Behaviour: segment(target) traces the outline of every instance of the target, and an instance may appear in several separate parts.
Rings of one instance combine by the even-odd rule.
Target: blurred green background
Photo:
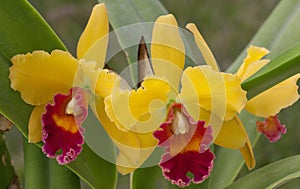
[[[186,23],[193,22],[196,24],[211,48],[223,71],[230,65],[243,49],[279,1],[280,0],[254,0],[250,1],[232,0],[228,1],[212,0],[161,0],[161,2],[169,12],[175,15],[180,27],[185,28]],[[91,10],[96,1],[68,0],[53,0],[49,1],[43,0],[29,0],[50,25],[65,44],[71,53],[75,55],[76,45],[79,37],[85,25]],[[281,140],[276,143],[270,143],[262,136],[254,150],[257,161],[256,169],[274,161],[293,155],[300,154],[300,149],[298,145],[300,144],[300,117],[293,117],[289,116],[289,112],[299,112],[300,108],[300,101],[291,108],[285,110],[280,114],[280,118],[286,125],[288,129],[287,134],[283,136]],[[300,184],[300,179],[295,180],[282,186],[281,188],[297,188]],[[127,181],[129,177],[122,177],[118,189],[124,189],[129,187],[122,184]],[[240,176],[248,173],[244,166]],[[23,157],[18,157],[19,161]]]

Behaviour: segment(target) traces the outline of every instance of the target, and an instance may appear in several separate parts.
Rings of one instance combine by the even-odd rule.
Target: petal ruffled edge
[[[182,102],[187,106],[188,111],[192,110],[190,113],[195,120],[199,120],[200,107],[217,115],[220,119],[225,120],[230,120],[238,113],[243,109],[247,102],[246,93],[240,86],[241,80],[237,76],[232,74],[215,71],[209,66],[205,66],[189,67],[184,70],[181,81],[182,86],[181,91],[179,97]]]
[[[281,135],[286,133],[287,129],[286,129],[285,125],[282,125],[279,120],[277,115],[273,116],[271,116],[267,117],[264,121],[258,121],[256,122],[257,130],[258,131],[262,133],[265,137],[269,139],[270,142],[274,142],[278,141],[281,137]]]
[[[297,82],[300,78],[300,74],[297,74],[293,76],[270,88],[256,96],[248,101],[246,106],[245,109],[251,113],[257,116],[262,117],[266,117],[273,116],[279,113],[281,109],[285,108],[292,105],[293,103],[297,102],[300,97],[298,93],[298,87]]]
[[[164,154],[159,165],[161,167],[163,174],[167,180],[171,181],[172,184],[175,184],[180,187],[186,187],[192,182],[196,184],[202,183],[206,179],[208,178],[213,167],[213,161],[215,157],[213,153],[209,149],[202,153],[195,151],[189,151],[182,153],[180,153],[173,157],[168,153]],[[193,178],[189,177],[186,173],[193,173]]]
[[[54,50],[50,54],[44,51],[38,50],[40,51],[34,51],[30,53],[19,55],[14,56],[11,60],[13,64],[10,68],[10,72],[9,77],[11,81],[11,88],[20,92],[23,100],[27,103],[33,105],[41,105],[51,101],[54,95],[58,93],[65,93],[72,87],[75,74],[78,66],[77,63],[77,59],[73,58],[71,54],[68,52],[60,50]]]
[[[72,88],[67,95],[61,94],[57,94],[54,98],[53,104],[46,104],[46,112],[42,116],[42,123],[43,127],[42,132],[42,140],[44,143],[42,150],[49,158],[56,158],[57,162],[62,165],[67,164],[75,160],[82,150],[82,146],[84,143],[83,134],[84,130],[81,126],[82,122],[87,116],[87,109],[88,107],[87,102],[85,99],[85,95],[83,90],[79,88]],[[72,111],[68,112],[68,106],[72,106]]]
[[[265,48],[251,45],[250,46],[247,50],[247,57],[244,59],[243,63],[238,70],[237,73],[236,73],[239,78],[243,78],[243,77],[249,66],[250,65],[255,62],[259,60],[267,54],[269,53],[269,50]],[[250,74],[249,76],[251,76]]]
[[[204,121],[194,121],[185,109],[183,105],[179,103],[174,102],[170,105],[167,118],[165,122],[161,124],[160,128],[152,134],[159,140],[158,146],[162,147],[166,147],[165,150],[166,153],[162,156],[159,164],[166,179],[170,180],[172,183],[182,187],[188,186],[192,182],[197,184],[202,182],[209,176],[213,166],[214,154],[208,149],[213,139],[212,134],[212,130],[210,126],[204,127],[205,123]],[[189,172],[193,174],[193,179],[186,175]]]
[[[171,87],[169,85],[165,80],[154,77],[146,77],[142,83],[141,87],[136,90],[122,90],[117,86],[112,90],[112,94],[106,97],[104,101],[105,105],[105,110],[110,120],[116,124],[120,130],[127,131],[132,130],[130,131],[141,133],[147,133],[152,132],[159,127],[159,125],[165,118],[166,110],[166,105],[169,101],[169,95],[171,91]]]
[[[128,131],[123,131],[118,128],[108,117],[105,111],[103,97],[97,95],[96,99],[95,108],[93,110],[98,119],[118,149],[119,153],[116,161],[117,167],[118,172],[124,175],[129,173],[133,171],[141,165],[149,156],[155,148],[157,144],[157,141],[151,133],[139,133]]]

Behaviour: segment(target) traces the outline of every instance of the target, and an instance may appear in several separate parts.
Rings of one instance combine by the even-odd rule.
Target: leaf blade
[[[300,167],[294,165],[299,165],[300,163],[300,155],[295,156],[291,157],[281,160],[277,161],[257,170],[238,180],[230,185],[226,187],[226,189],[245,188],[264,188],[268,187],[270,188],[278,186],[286,181],[287,181],[294,178],[300,177]]]

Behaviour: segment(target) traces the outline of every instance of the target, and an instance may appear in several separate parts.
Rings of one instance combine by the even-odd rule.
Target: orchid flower
[[[152,34],[151,51],[151,58],[152,64],[148,68],[153,68],[153,72],[144,77],[139,89],[131,89],[122,84],[121,79],[117,79],[111,90],[111,94],[104,98],[104,104],[98,105],[98,117],[104,119],[103,126],[105,122],[111,127],[106,126],[109,134],[119,143],[119,154],[117,162],[122,173],[128,173],[141,165],[152,152],[157,144],[165,148],[165,154],[161,157],[160,165],[166,178],[178,186],[188,186],[191,182],[198,183],[203,182],[209,175],[213,165],[214,155],[208,147],[215,141],[224,146],[232,148],[239,149],[249,157],[249,167],[252,168],[254,163],[252,149],[247,135],[236,114],[240,112],[246,104],[246,92],[242,90],[240,84],[241,80],[235,75],[214,70],[211,66],[201,66],[189,67],[183,70],[185,62],[185,48],[178,29],[176,20],[172,14],[161,16],[155,22]],[[203,52],[205,58],[212,58],[212,56],[206,56],[208,52]],[[187,176],[188,171],[193,174],[193,178]],[[200,41],[200,45],[206,45],[205,41]],[[103,118],[106,112],[107,117]],[[126,151],[125,147],[130,150]]]
[[[265,118],[265,121],[257,121],[257,130],[262,133],[268,138],[270,142],[275,142],[281,138],[281,134],[285,134],[286,130],[285,125],[282,125],[279,120],[277,115],[280,111],[282,109],[292,105],[294,103],[299,99],[298,88],[297,82],[300,77],[300,74],[298,73],[263,92],[248,101],[246,105],[245,109],[251,113],[256,116]],[[271,60],[267,59],[260,59],[264,56],[270,52],[266,49],[261,47],[254,46],[250,46],[247,51],[247,56],[244,60],[242,64],[236,74],[243,81],[250,77],[264,66]]]
[[[22,98],[26,103],[34,106],[33,110],[29,119],[28,130],[28,141],[34,143],[40,142],[41,140],[45,143],[42,148],[43,152],[50,158],[55,158],[59,164],[67,164],[74,160],[80,153],[84,142],[83,135],[84,129],[80,126],[87,116],[88,110],[88,93],[86,89],[78,86],[74,86],[74,79],[77,71],[81,65],[88,64],[91,60],[89,54],[89,50],[94,43],[104,37],[108,32],[109,28],[108,23],[107,12],[104,4],[97,4],[93,9],[86,27],[79,40],[77,48],[77,55],[78,59],[75,58],[68,52],[60,50],[53,50],[50,54],[41,50],[34,51],[31,53],[15,55],[11,60],[13,65],[10,68],[10,72],[11,88],[20,92]],[[104,65],[107,43],[107,39],[102,39],[102,49],[93,60],[100,65]]]

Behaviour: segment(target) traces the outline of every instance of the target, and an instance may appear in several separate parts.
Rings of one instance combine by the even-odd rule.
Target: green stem
[[[27,139],[24,138],[24,143],[23,141],[24,149],[24,158],[25,184],[25,188],[35,189],[39,189],[44,188],[47,186],[47,179],[48,181],[47,172],[47,159],[45,155],[44,155],[39,147],[34,144],[29,143],[28,144]]]
[[[49,182],[49,189],[56,189],[60,188],[67,189],[80,189],[80,181],[78,177],[71,171],[64,166],[58,164],[55,160],[50,160],[50,158],[48,162]]]

